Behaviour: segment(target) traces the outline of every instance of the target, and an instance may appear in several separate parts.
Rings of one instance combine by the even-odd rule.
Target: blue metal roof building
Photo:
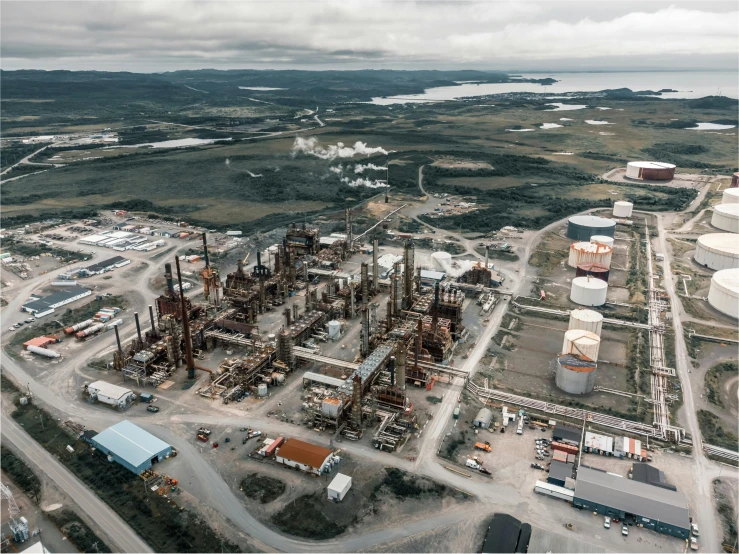
[[[172,454],[172,446],[163,441],[127,420],[125,420],[108,428],[91,439],[92,444],[101,451],[126,468],[138,475],[147,469],[151,468],[152,464],[163,460]]]

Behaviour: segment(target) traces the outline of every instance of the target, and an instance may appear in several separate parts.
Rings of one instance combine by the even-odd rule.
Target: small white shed
[[[327,490],[329,500],[342,501],[346,494],[351,489],[352,480],[349,476],[339,473],[338,473],[328,486]]]

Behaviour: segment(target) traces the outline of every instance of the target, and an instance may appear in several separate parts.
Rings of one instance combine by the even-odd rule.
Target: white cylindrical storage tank
[[[270,335],[269,333],[267,339],[269,344],[274,344],[276,343],[276,335],[272,333]]]
[[[601,235],[595,235],[590,237],[590,242],[593,243],[603,244],[612,248],[614,247],[615,239],[612,237]]]
[[[633,203],[626,201],[615,201],[613,208],[613,217],[631,217],[633,209]]]
[[[714,206],[714,210],[711,222],[711,225],[719,229],[733,233],[739,233],[739,203],[731,203],[727,204],[721,204]]]
[[[268,386],[264,383],[259,383],[257,387],[257,393],[259,397],[263,397],[267,396]]]
[[[592,310],[581,308],[570,311],[569,330],[586,330],[600,337],[602,330],[603,316],[599,313]]]
[[[649,161],[636,161],[627,163],[626,173],[626,177],[633,179],[651,180],[666,181],[674,178],[676,166],[670,163]]]
[[[708,301],[710,305],[719,311],[734,318],[739,319],[739,269],[725,269],[716,272],[712,277],[708,297]]]
[[[285,374],[277,372],[273,372],[272,375],[273,382],[277,384],[281,385],[285,383]]]
[[[739,268],[739,237],[733,234],[727,233],[711,233],[700,236],[697,241],[694,257],[696,262],[711,269],[717,270]]]
[[[565,332],[564,340],[562,350],[562,354],[576,354],[592,361],[597,362],[600,343],[600,337],[596,334],[592,332],[580,329],[572,329]]]
[[[728,204],[739,203],[739,188],[728,188],[723,191],[722,200],[722,204]]]
[[[59,353],[48,349],[32,345],[27,346],[27,350],[31,352],[45,357],[52,358],[56,358],[61,357]]]
[[[431,257],[436,267],[444,271],[447,271],[451,265],[452,261],[452,256],[447,252],[439,251],[431,254]]]
[[[328,324],[328,338],[331,340],[336,340],[340,337],[341,323],[337,320],[331,320]]]
[[[570,299],[575,303],[586,306],[600,306],[605,303],[608,289],[608,284],[602,280],[590,277],[576,277],[572,282]]]
[[[559,356],[555,363],[556,367],[555,372],[555,382],[558,388],[570,394],[587,394],[593,391],[595,381],[596,369],[596,363],[585,359],[575,354],[567,354]]]
[[[586,242],[577,242],[571,245],[568,260],[568,266],[575,268],[579,265],[586,263],[597,263],[609,268],[612,256],[612,247],[600,243]]]

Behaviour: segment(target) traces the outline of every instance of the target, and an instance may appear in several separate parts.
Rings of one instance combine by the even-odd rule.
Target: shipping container
[[[556,451],[560,451],[564,452],[568,454],[577,454],[579,449],[575,446],[554,441],[551,444],[552,449]]]
[[[271,457],[284,441],[283,437],[277,437],[271,444],[264,449],[264,457]]]

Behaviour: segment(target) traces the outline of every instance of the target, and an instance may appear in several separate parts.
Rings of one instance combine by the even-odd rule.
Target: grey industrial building
[[[550,465],[548,479],[547,477],[547,482],[558,486],[564,487],[567,479],[572,477],[572,475],[574,464],[555,460],[553,460]]]
[[[666,483],[664,472],[646,463],[635,463],[632,468],[632,480],[675,491],[677,490],[675,486],[670,484]]]
[[[45,297],[33,296],[25,303],[21,306],[21,310],[34,314],[37,318],[54,312],[55,308],[65,305],[92,294],[91,290],[86,288],[74,286],[54,293]]]
[[[106,454],[111,461],[115,461],[137,475],[152,467],[152,464],[162,461],[172,455],[173,447],[127,420],[125,420],[110,427],[92,438],[91,443],[102,452]]]
[[[675,491],[634,480],[628,479],[600,470],[581,465],[578,470],[573,506],[622,520],[631,520],[655,531],[683,539],[687,539],[690,534],[690,519],[687,499],[685,495]]]
[[[582,435],[582,431],[580,428],[560,423],[557,423],[553,431],[553,440],[560,442],[563,442],[579,446]]]

